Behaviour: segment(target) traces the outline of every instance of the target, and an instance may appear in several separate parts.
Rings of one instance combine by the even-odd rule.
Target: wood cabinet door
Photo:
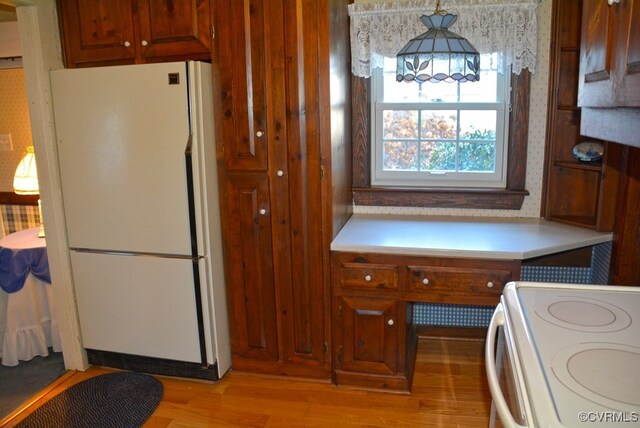
[[[282,35],[282,10],[278,0],[213,0],[216,33],[215,37],[214,64],[219,75],[220,103],[225,166],[227,170],[264,171],[268,169],[268,148],[270,139],[276,146],[284,144],[276,133],[283,132],[286,125],[284,118],[280,117],[274,103],[282,103],[284,99],[283,76],[284,49]]]
[[[134,22],[130,0],[67,0],[58,2],[64,43],[67,66],[72,67],[79,64],[105,61],[134,62],[136,54],[136,48],[134,38]]]
[[[640,3],[636,0],[623,0],[610,6],[606,0],[584,0],[583,9],[579,105],[581,107],[640,107],[640,31],[637,30],[640,25]]]
[[[319,117],[320,95],[318,91],[320,77],[318,53],[318,14],[324,2],[300,2],[296,0],[264,2],[272,6],[281,2],[285,24],[282,35],[285,44],[284,49],[288,56],[285,66],[286,86],[282,102],[273,99],[273,115],[283,114],[287,128],[269,155],[275,170],[273,192],[280,208],[278,237],[283,237],[286,244],[281,247],[290,257],[290,280],[281,281],[281,302],[285,312],[281,318],[283,334],[283,357],[287,363],[323,368],[325,361],[324,347],[326,322],[329,316],[330,299],[325,300],[323,260],[330,255],[324,247],[322,216],[323,208],[321,177]],[[327,298],[330,289],[327,281]]]
[[[614,96],[613,61],[614,13],[615,9],[604,0],[584,0],[583,4],[580,73],[578,107],[602,107],[615,105]]]
[[[272,245],[271,218],[269,199],[269,184],[267,175],[228,175],[225,184],[225,200],[227,208],[227,217],[225,235],[227,290],[229,304],[230,330],[232,353],[237,356],[257,360],[278,360],[278,354]]]
[[[398,372],[399,362],[399,357],[404,349],[399,349],[399,330],[405,328],[404,311],[399,310],[402,304],[395,299],[382,299],[343,296],[334,298],[334,334],[336,339],[334,351],[336,356],[335,369],[357,372],[393,375]]]
[[[628,0],[622,1],[616,6],[618,8],[616,28],[621,28],[628,29],[628,31],[619,31],[616,39],[617,51],[621,53],[616,57],[616,62],[615,66],[621,73],[619,84],[616,93],[616,105],[623,107],[640,107],[640,0]]]
[[[188,57],[192,59],[208,59],[211,52],[212,38],[211,14],[209,0],[137,0],[138,30],[139,35],[137,40],[140,57],[144,60],[160,57]]]

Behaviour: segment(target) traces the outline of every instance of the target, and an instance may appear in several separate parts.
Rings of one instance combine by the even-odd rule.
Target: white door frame
[[[23,56],[23,62],[33,141],[38,169],[39,183],[49,262],[65,366],[69,370],[84,370],[89,367],[86,355],[82,344],[71,271],[58,165],[55,132],[51,96],[49,70],[64,68],[61,49],[55,0],[0,0],[0,3],[16,6]]]

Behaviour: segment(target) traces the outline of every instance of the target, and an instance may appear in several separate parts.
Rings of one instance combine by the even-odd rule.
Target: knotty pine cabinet
[[[581,57],[580,64],[578,105],[583,108],[583,119],[580,131],[585,135],[634,146],[640,147],[639,129],[638,124],[640,120],[640,31],[640,2],[636,0],[584,0],[582,18]]]
[[[212,60],[215,86],[216,133],[228,302],[232,351],[233,370],[323,378],[329,378],[331,371],[331,321],[329,245],[349,216],[351,207],[349,157],[349,82],[347,1],[313,0],[212,0],[215,34]]]
[[[67,67],[75,67],[189,60],[210,60],[213,31],[210,5],[209,0],[58,0],[58,10],[65,57]]]
[[[580,70],[580,90],[579,105],[583,107],[640,107],[640,32],[636,30],[640,27],[640,3],[636,0],[619,0],[615,1],[599,0],[584,0],[582,19],[582,58]]]
[[[519,279],[521,263],[515,260],[491,260],[426,257],[406,255],[366,253],[332,252],[332,261],[334,382],[341,385],[405,392],[410,391],[414,367],[417,340],[416,327],[413,321],[413,306],[415,302],[423,302],[494,306],[498,304],[504,286],[507,282]]]
[[[620,145],[598,140],[605,145],[605,155],[603,159],[595,162],[580,162],[572,156],[572,149],[577,143],[595,139],[581,134],[581,126],[583,109],[578,106],[578,97],[580,58],[584,57],[581,42],[583,0],[555,0],[553,4],[551,41],[547,127],[547,149],[546,156],[543,212],[546,219],[594,229],[600,231],[612,231],[614,226],[616,201],[619,193],[620,173],[623,162],[623,149]],[[606,0],[599,2],[606,5]]]

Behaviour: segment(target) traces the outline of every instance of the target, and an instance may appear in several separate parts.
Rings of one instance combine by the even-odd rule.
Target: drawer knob
[[[366,280],[364,281],[370,282],[372,279],[371,275],[366,275],[364,279]]]
[[[122,44],[126,47],[130,47],[131,45],[132,44],[128,41],[126,41]]]
[[[422,282],[424,285],[428,285],[430,281],[429,280],[428,278],[423,278]]]
[[[141,43],[141,45],[145,47],[148,46],[149,43],[145,40],[142,40]]]
[[[493,288],[494,284],[494,283],[490,281],[487,283],[487,287],[489,288]]]
[[[394,325],[394,321],[393,319],[389,319],[387,322],[389,326],[393,326]]]

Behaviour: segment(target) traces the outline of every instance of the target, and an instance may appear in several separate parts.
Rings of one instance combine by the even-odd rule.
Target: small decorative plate
[[[589,162],[595,161],[603,158],[604,148],[603,144],[597,141],[585,141],[577,144],[573,147],[572,152],[573,156],[580,161]]]

